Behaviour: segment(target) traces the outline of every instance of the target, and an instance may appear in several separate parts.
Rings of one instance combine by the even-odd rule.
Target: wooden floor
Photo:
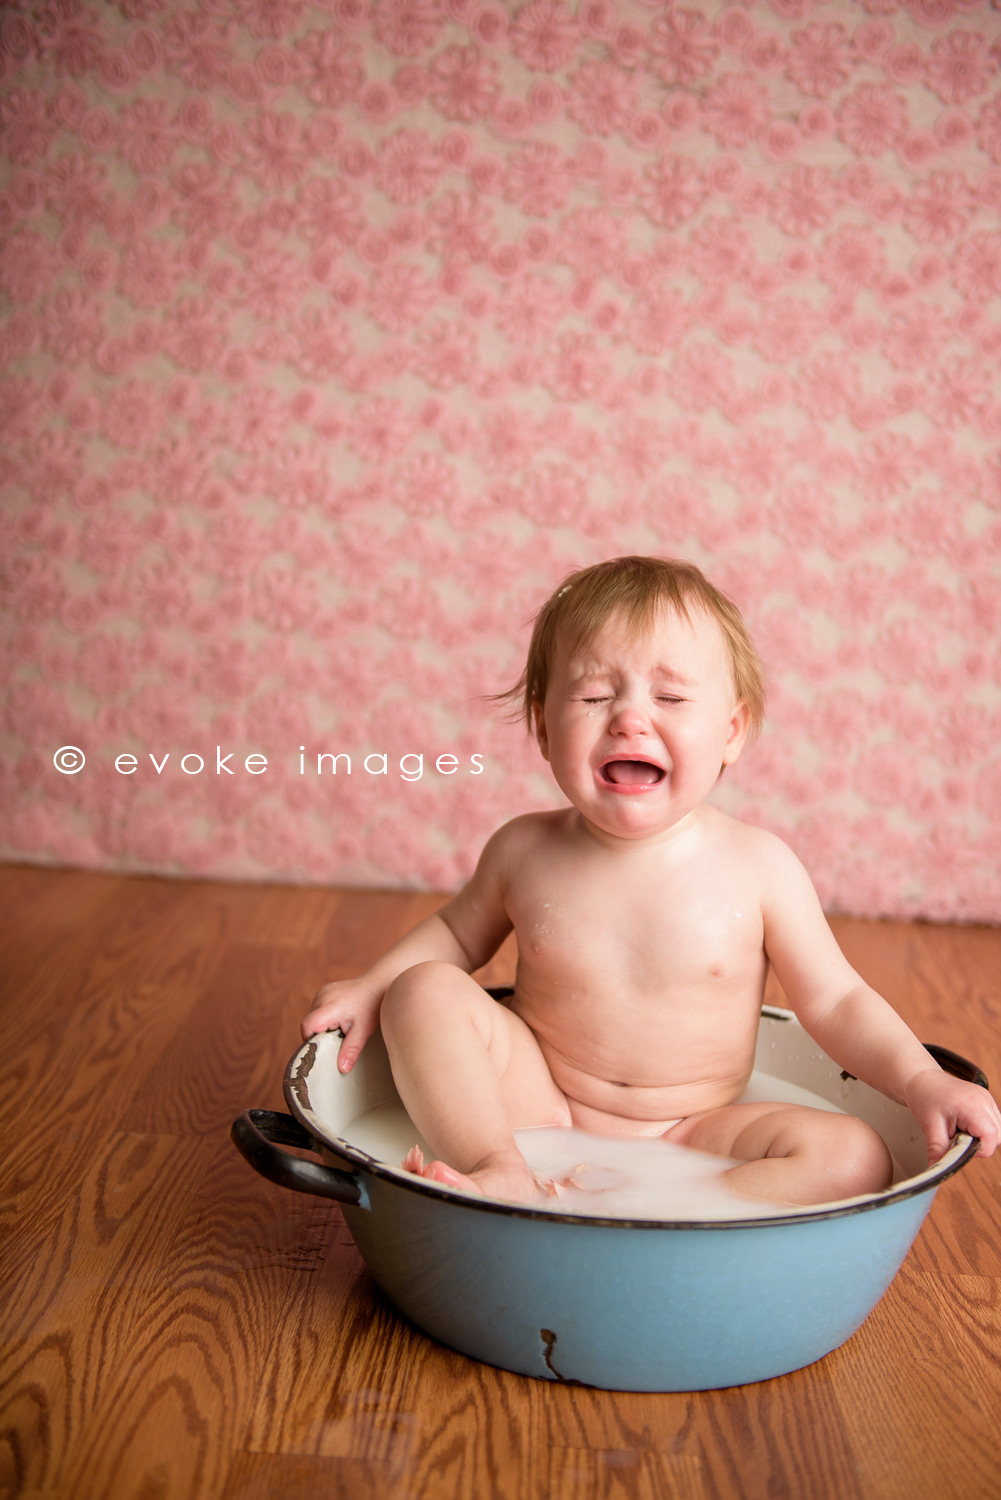
[[[574,1496],[701,1500],[998,1500],[1001,1479],[1001,1160],[976,1161],[943,1187],[901,1274],[860,1331],[843,1347],[803,1372],[755,1385],[697,1394],[615,1394],[533,1380],[483,1366],[437,1345],[404,1323],[375,1289],[334,1205],[282,1191],[253,1174],[229,1143],[229,1124],[244,1106],[282,1106],[281,1074],[297,1043],[297,1021],[321,981],[358,972],[377,951],[440,904],[428,896],[172,882],[16,867],[0,870],[0,904],[6,935],[0,945],[0,1119],[3,1125],[0,1275],[0,1500],[398,1500],[538,1500]],[[847,953],[927,1040],[952,1046],[1001,1080],[1001,930],[836,922]],[[512,954],[501,952],[488,978],[509,978]]]

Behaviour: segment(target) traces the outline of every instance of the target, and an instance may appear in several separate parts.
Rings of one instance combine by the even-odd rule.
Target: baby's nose
[[[649,726],[648,717],[636,703],[629,701],[622,701],[616,707],[610,726],[613,733],[624,735],[630,735],[646,732]]]

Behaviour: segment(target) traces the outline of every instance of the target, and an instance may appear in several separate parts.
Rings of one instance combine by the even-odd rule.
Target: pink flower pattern
[[[827,24],[815,23],[802,30],[793,31],[791,54],[785,70],[804,95],[826,98],[838,88],[844,85],[850,76],[853,63],[853,49],[844,29],[839,23]]]
[[[431,65],[430,100],[445,119],[471,122],[489,115],[500,94],[496,62],[482,55],[478,47],[453,44],[437,56]]]
[[[657,69],[666,84],[690,85],[705,77],[710,71],[719,53],[720,44],[712,35],[707,20],[697,11],[680,7],[671,7],[665,15],[657,18],[650,34],[649,43]]]
[[[858,154],[864,156],[880,156],[895,145],[902,136],[907,120],[906,103],[897,91],[884,85],[862,84],[844,99],[839,112],[839,132],[843,141]]]
[[[625,130],[636,111],[636,83],[629,73],[611,61],[585,63],[571,79],[570,94],[567,109],[569,114],[587,134],[606,136]]]
[[[528,0],[516,13],[511,30],[511,51],[527,68],[551,73],[568,64],[576,51],[579,39],[577,24],[570,6],[563,0]]]
[[[1001,51],[991,8],[974,0],[865,0],[859,14],[802,0],[748,0],[716,7],[620,0],[208,0],[203,4],[15,0],[0,26],[0,585],[11,775],[0,813],[0,856],[232,878],[443,886],[464,878],[492,826],[556,796],[528,742],[481,706],[518,675],[527,620],[562,572],[609,554],[648,550],[693,557],[742,604],[771,670],[767,733],[714,794],[722,806],[782,831],[809,862],[827,903],[866,914],[1001,921],[997,779],[1001,516],[1001,232]],[[352,755],[352,776],[299,775],[298,746]],[[269,755],[266,776],[215,774],[216,748]],[[66,742],[87,750],[83,774],[60,777],[51,755]],[[425,756],[420,784],[398,774],[405,754]],[[202,776],[172,772],[187,751],[206,758]],[[144,758],[143,776],[118,776],[115,755]],[[370,753],[389,757],[386,777],[363,771]],[[172,756],[161,778],[147,768],[149,751]],[[433,770],[444,753],[461,760],[454,777]]]
[[[998,68],[996,48],[990,49],[987,37],[963,30],[956,30],[936,40],[932,46],[932,55],[927,64],[926,77],[929,86],[945,104],[964,105],[973,97],[986,93]]]
[[[752,77],[729,73],[722,76],[707,92],[702,114],[708,129],[724,149],[744,147],[760,135],[768,118],[766,89]]]

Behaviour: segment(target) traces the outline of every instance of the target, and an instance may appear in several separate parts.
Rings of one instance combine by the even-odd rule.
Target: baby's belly
[[[651,1138],[663,1136],[671,1127],[680,1123],[686,1116],[650,1119],[614,1114],[568,1098],[572,1125],[591,1134],[606,1137]]]
[[[577,1068],[538,1038],[554,1081],[567,1098],[574,1125],[595,1134],[618,1136],[656,1136],[683,1118],[732,1103],[742,1094],[751,1072],[752,1058],[739,1073],[723,1077],[651,1086],[605,1080]]]

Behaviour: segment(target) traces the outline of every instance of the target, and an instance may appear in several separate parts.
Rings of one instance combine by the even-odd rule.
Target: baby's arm
[[[346,1037],[338,1056],[338,1069],[344,1073],[349,1072],[368,1039],[377,1030],[382,999],[393,980],[411,966],[429,960],[446,961],[470,973],[489,960],[511,928],[503,897],[501,870],[507,829],[502,827],[487,843],[471,880],[450,902],[399,940],[360,977],[322,985],[300,1027],[304,1041],[317,1033],[340,1028]]]
[[[861,979],[844,957],[828,925],[813,885],[799,861],[779,840],[768,840],[764,867],[766,874],[763,901],[766,953],[796,1015],[825,1052],[849,1072],[911,1109],[926,1136],[930,1164],[945,1154],[952,1136],[960,1130],[980,1139],[978,1154],[990,1156],[1001,1139],[1001,1113],[991,1095],[982,1087],[956,1078],[942,1070],[892,1007]]]

